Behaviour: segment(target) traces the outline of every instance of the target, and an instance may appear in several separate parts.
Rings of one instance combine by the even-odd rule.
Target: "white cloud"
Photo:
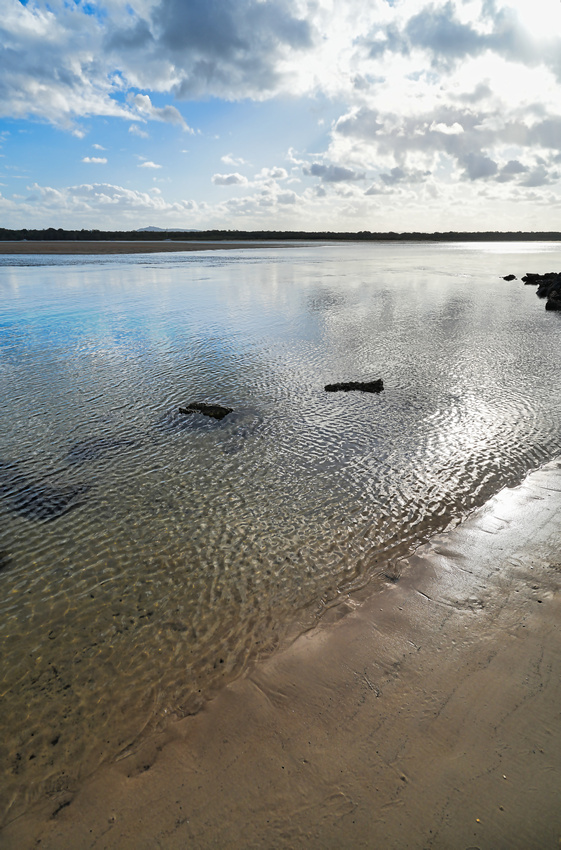
[[[469,180],[465,183],[435,184],[432,176],[418,182],[399,181],[394,185],[381,185],[365,192],[357,183],[323,183],[308,186],[299,192],[284,192],[269,186],[242,197],[234,197],[213,205],[184,199],[170,202],[161,190],[144,192],[107,183],[84,184],[59,188],[32,184],[25,198],[0,198],[0,214],[8,216],[13,227],[48,226],[49,222],[56,221],[58,227],[93,228],[136,229],[148,214],[151,221],[159,226],[196,228],[231,227],[234,220],[239,229],[286,229],[309,230],[312,220],[314,229],[337,230],[365,229],[387,231],[424,230],[430,220],[430,230],[449,230],[451,209],[455,212],[458,229],[481,229],[481,204],[485,203],[498,229],[519,229],[520,209],[524,211],[524,228],[530,230],[550,229],[552,210],[559,211],[561,200],[550,185],[539,185],[541,175],[524,170],[525,166],[510,164],[508,170],[515,172],[515,177],[532,175],[531,186],[525,187],[512,182]]]
[[[191,133],[194,132],[187,124],[178,109],[170,105],[165,106],[160,108],[153,105],[149,96],[144,94],[129,95],[129,101],[136,110],[141,120],[153,120],[160,121],[180,126],[183,129]]]
[[[298,196],[293,192],[285,192],[277,195],[276,198],[277,202],[284,205],[289,204],[296,204],[298,200]]]
[[[442,122],[439,123],[433,122],[430,127],[430,131],[443,133],[451,135],[459,134],[464,132],[464,128],[457,121],[452,124],[448,125]]]
[[[238,167],[248,164],[247,161],[240,157],[236,158],[231,154],[227,154],[221,157],[221,161],[226,164],[231,166]]]
[[[82,162],[86,163],[99,164],[106,164],[107,162],[108,161],[106,157],[92,157],[86,156],[82,158]]]
[[[285,168],[279,167],[273,167],[271,168],[264,168],[257,174],[255,179],[258,181],[269,180],[286,180],[288,177],[288,173]]]
[[[192,132],[177,102],[197,98],[216,99],[197,114],[218,115],[221,98],[231,101],[283,97],[280,108],[288,113],[286,94],[294,98],[294,122],[286,121],[279,144],[288,151],[284,168],[259,166],[278,160],[278,144],[267,160],[258,131],[254,148],[235,131],[236,109],[230,104],[232,133],[226,119],[204,128],[209,147],[218,133],[229,147],[248,150],[260,169],[251,181],[240,172],[250,163],[230,151],[221,157],[226,173],[197,175],[217,186],[231,187],[227,202],[213,208],[217,217],[235,214],[254,216],[317,213],[342,221],[385,208],[389,214],[421,215],[425,203],[439,219],[438,205],[467,198],[465,210],[453,209],[458,222],[476,214],[477,204],[499,205],[526,200],[533,209],[545,207],[544,198],[558,197],[561,148],[561,3],[548,0],[366,0],[177,0],[107,0],[102,9],[54,0],[3,0],[0,34],[4,48],[0,56],[0,115],[46,121],[83,138],[95,117],[127,120],[129,133],[146,140],[149,121]],[[195,138],[187,167],[199,168],[199,138]],[[303,180],[295,192],[286,192],[289,176]],[[84,157],[82,162],[103,164],[106,157]],[[158,163],[146,159],[139,167],[159,169]],[[298,96],[310,97],[306,111],[300,107]],[[321,206],[321,195],[330,197],[330,205]],[[229,197],[238,189],[244,198]]]
[[[148,132],[139,128],[137,124],[131,124],[128,131],[131,135],[135,135],[146,140],[149,136]]]
[[[222,186],[241,185],[249,184],[247,178],[239,173],[235,172],[236,173],[225,174],[215,173],[211,179],[213,184]]]
[[[304,173],[308,175],[321,178],[323,182],[333,183],[360,180],[365,177],[365,173],[357,173],[352,169],[344,166],[332,164],[326,165],[322,163],[313,162],[311,165],[304,167]]]

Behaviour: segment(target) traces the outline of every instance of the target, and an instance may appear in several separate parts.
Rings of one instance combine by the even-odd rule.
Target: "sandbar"
[[[282,247],[289,243],[265,242],[221,241],[211,242],[181,241],[177,240],[169,241],[62,241],[23,241],[7,242],[0,241],[0,254],[19,255],[86,255],[156,253],[213,250],[225,250],[247,248],[259,248]]]
[[[553,461],[529,475],[519,487],[504,490],[455,529],[432,538],[403,563],[402,578],[378,591],[344,598],[319,625],[283,649],[256,662],[243,676],[223,688],[200,714],[178,720],[112,765],[105,765],[75,790],[46,798],[4,827],[0,842],[5,850],[38,847],[44,850],[190,848],[363,848],[391,850],[559,850],[561,833],[561,462]]]

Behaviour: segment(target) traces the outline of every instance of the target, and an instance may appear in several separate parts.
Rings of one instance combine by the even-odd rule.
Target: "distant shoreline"
[[[210,248],[233,248],[243,243],[244,247],[256,247],[263,244],[272,245],[354,242],[367,243],[390,242],[534,242],[538,241],[561,242],[561,232],[553,231],[528,232],[498,231],[401,232],[372,232],[368,231],[348,232],[318,231],[238,231],[232,230],[164,231],[121,230],[117,231],[92,229],[70,230],[60,228],[28,229],[12,229],[0,227],[0,253],[36,253],[35,248],[25,246],[39,244],[53,246],[45,249],[42,253],[121,253],[188,250],[202,250]],[[128,248],[118,247],[107,250],[107,243],[125,244]],[[98,245],[103,245],[106,250],[100,251]],[[95,246],[85,249],[84,245]]]
[[[271,247],[272,243],[256,242],[243,243],[237,242],[184,242],[177,240],[171,242],[137,241],[113,241],[109,240],[95,241],[22,241],[0,242],[0,255],[106,255],[195,251],[224,250],[246,248],[262,248]],[[282,247],[274,242],[274,247]]]
[[[105,255],[220,250],[311,246],[321,244],[346,243],[362,243],[371,244],[393,242],[445,243],[456,242],[561,242],[561,233],[435,233],[431,234],[411,233],[368,233],[241,232],[202,231],[195,234],[170,232],[152,233],[148,234],[141,232],[96,232],[97,238],[91,238],[90,232],[65,232],[66,238],[52,238],[56,231],[23,231],[28,235],[18,238],[21,231],[10,231],[0,228],[0,255]],[[6,238],[8,233],[14,234],[13,238]]]

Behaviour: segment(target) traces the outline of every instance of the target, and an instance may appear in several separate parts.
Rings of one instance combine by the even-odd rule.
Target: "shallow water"
[[[2,799],[11,816],[38,792],[68,789],[105,759],[114,758],[169,715],[196,711],[217,686],[238,674],[251,658],[310,625],[345,592],[396,574],[396,560],[429,535],[456,522],[498,490],[561,451],[561,406],[556,363],[561,337],[561,316],[546,312],[533,287],[500,279],[501,274],[561,269],[560,249],[554,244],[401,244],[309,246],[126,257],[0,257],[0,518]],[[324,393],[327,382],[384,378],[383,393]],[[235,410],[222,420],[178,413],[178,407],[193,401],[216,402]]]

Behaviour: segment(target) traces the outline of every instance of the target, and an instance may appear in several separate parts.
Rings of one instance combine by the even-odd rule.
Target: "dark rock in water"
[[[204,415],[221,421],[226,415],[233,412],[234,409],[218,405],[195,402],[185,407],[178,407],[179,413],[183,414],[200,413]]]
[[[536,292],[537,296],[541,298],[556,298],[561,297],[561,277],[559,280],[549,277],[539,283]]]
[[[508,281],[516,280],[516,276],[513,274],[509,274],[507,275],[502,277],[503,280]]]
[[[85,485],[56,486],[46,482],[32,480],[20,471],[19,465],[14,463],[0,463],[0,495],[11,510],[29,519],[44,521],[51,521],[60,517],[83,503],[78,498],[88,491],[89,487]]]
[[[545,306],[546,311],[561,311],[561,272],[548,272],[543,274],[537,273],[526,273],[522,279],[525,284],[537,285],[536,295],[540,298],[548,299]]]
[[[374,393],[380,393],[384,388],[382,379],[378,379],[370,382],[343,382],[326,385],[324,389],[328,392],[344,391],[344,392],[357,390],[360,391]]]
[[[528,285],[536,285],[548,282],[550,283],[561,282],[561,272],[549,272],[545,273],[526,273],[522,278],[523,282]]]
[[[208,416],[193,416],[180,413],[178,407],[168,411],[153,425],[154,431],[164,434],[169,434],[207,432],[214,432],[217,438],[217,449],[226,454],[235,454],[243,449],[248,440],[262,433],[264,422],[261,411],[249,406],[232,410],[221,422]],[[151,439],[158,439],[155,433]]]
[[[116,439],[108,437],[102,437],[100,438],[93,438],[78,442],[69,450],[64,459],[66,463],[74,465],[79,465],[86,462],[98,460],[102,458],[109,453],[129,448],[136,448],[139,444],[137,441],[129,439]]]

